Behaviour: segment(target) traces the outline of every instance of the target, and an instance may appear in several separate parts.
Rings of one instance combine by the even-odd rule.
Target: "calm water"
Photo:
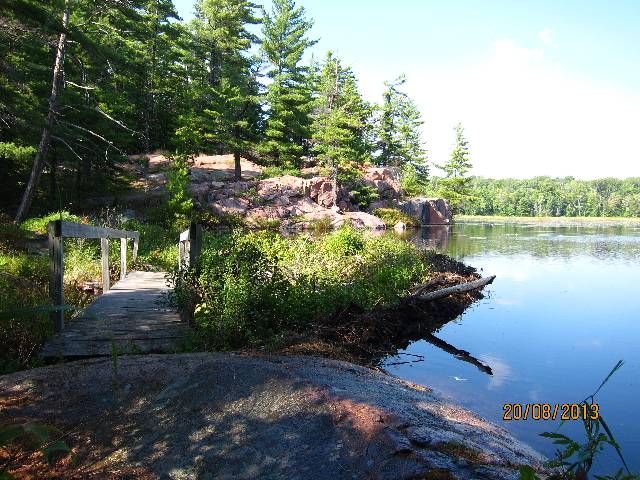
[[[485,292],[486,298],[475,304],[457,319],[434,333],[437,337],[469,353],[493,369],[490,375],[425,341],[414,342],[404,352],[425,356],[422,362],[387,366],[389,371],[403,378],[430,386],[443,395],[501,425],[549,457],[555,452],[551,443],[537,434],[557,429],[559,422],[526,421],[506,422],[502,420],[503,403],[562,403],[579,402],[594,391],[618,360],[623,359],[626,363],[611,379],[597,396],[600,410],[619,442],[631,469],[640,471],[640,414],[636,408],[640,395],[640,229],[619,227],[550,227],[537,225],[474,224],[468,223],[445,227],[430,227],[416,233],[415,242],[439,248],[482,271],[483,275],[497,274],[495,282]],[[608,451],[594,470],[612,472],[620,466],[614,451]],[[561,432],[581,441],[584,437],[579,421],[562,425]],[[409,357],[401,355],[386,362],[406,361]]]

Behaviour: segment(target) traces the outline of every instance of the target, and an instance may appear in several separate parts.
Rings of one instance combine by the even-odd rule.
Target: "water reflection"
[[[543,230],[539,226],[531,225],[466,223],[449,226],[430,226],[410,231],[407,235],[415,244],[429,248],[445,250],[457,257],[462,258],[480,253],[513,254],[524,253],[540,258],[550,257],[568,259],[580,255],[584,255],[598,259],[610,258],[635,259],[640,255],[640,242],[637,229],[620,227],[547,227]]]
[[[411,340],[399,353],[423,356],[424,362],[390,366],[389,371],[412,382],[424,384],[496,422],[547,455],[554,455],[554,446],[538,434],[558,429],[558,421],[502,422],[503,404],[532,402],[557,404],[578,402],[594,390],[619,359],[625,359],[625,365],[598,394],[601,411],[622,447],[631,469],[640,470],[640,419],[630,415],[640,395],[640,297],[637,290],[640,273],[640,232],[639,228],[586,226],[582,227],[473,223],[454,225],[445,229],[429,227],[410,233],[410,239],[418,245],[437,248],[481,270],[484,275],[497,274],[496,280],[487,291],[489,296],[474,305],[456,319],[434,329],[411,332]],[[605,451],[595,473],[610,473],[620,467],[616,452],[610,449]],[[565,422],[560,431],[573,438],[582,439],[584,435],[580,422]],[[469,356],[456,354],[463,347]],[[491,369],[490,377],[481,365]]]

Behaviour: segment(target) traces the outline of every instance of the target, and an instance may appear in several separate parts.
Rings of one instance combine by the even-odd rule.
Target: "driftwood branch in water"
[[[488,284],[492,283],[495,278],[495,275],[450,287],[438,290],[428,293],[420,295],[415,295],[409,298],[425,301],[429,301],[445,297],[450,295],[469,291],[483,287]]]
[[[424,338],[424,340],[453,355],[457,358],[475,366],[480,370],[490,375],[493,375],[491,367],[482,363],[468,352],[457,348],[432,334],[427,334]]]

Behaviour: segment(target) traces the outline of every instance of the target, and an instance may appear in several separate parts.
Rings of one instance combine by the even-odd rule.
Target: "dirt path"
[[[501,429],[460,408],[444,402],[425,389],[373,370],[338,361],[306,357],[265,357],[204,353],[120,357],[115,372],[110,359],[80,361],[0,377],[0,425],[21,420],[34,420],[62,428],[76,455],[75,466],[67,459],[50,468],[37,461],[17,472],[25,478],[291,479],[395,479],[422,478],[429,472],[447,470],[452,473],[439,478],[515,478],[518,464],[540,465],[543,458]]]

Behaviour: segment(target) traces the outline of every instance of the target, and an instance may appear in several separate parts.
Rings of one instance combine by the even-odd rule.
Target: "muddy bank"
[[[347,309],[299,334],[289,337],[284,345],[273,353],[288,354],[314,355],[347,361],[367,366],[378,366],[384,358],[406,348],[411,342],[422,339],[428,339],[444,325],[459,316],[470,305],[483,297],[481,289],[469,292],[456,294],[442,299],[426,302],[408,299],[391,306],[365,313],[353,308]],[[428,257],[433,274],[430,280],[421,290],[422,294],[471,281],[480,278],[475,268],[468,266],[445,255],[433,253]]]
[[[59,427],[74,450],[75,464],[68,458],[50,468],[33,457],[30,466],[16,472],[24,478],[60,478],[269,479],[391,479],[430,478],[423,475],[451,472],[436,478],[517,478],[517,466],[524,464],[539,466],[544,459],[528,447],[512,438],[506,431],[465,410],[445,402],[425,388],[412,385],[385,374],[343,362],[310,357],[244,356],[229,354],[204,353],[120,357],[116,373],[110,359],[73,362],[0,377],[0,423],[34,420]]]

